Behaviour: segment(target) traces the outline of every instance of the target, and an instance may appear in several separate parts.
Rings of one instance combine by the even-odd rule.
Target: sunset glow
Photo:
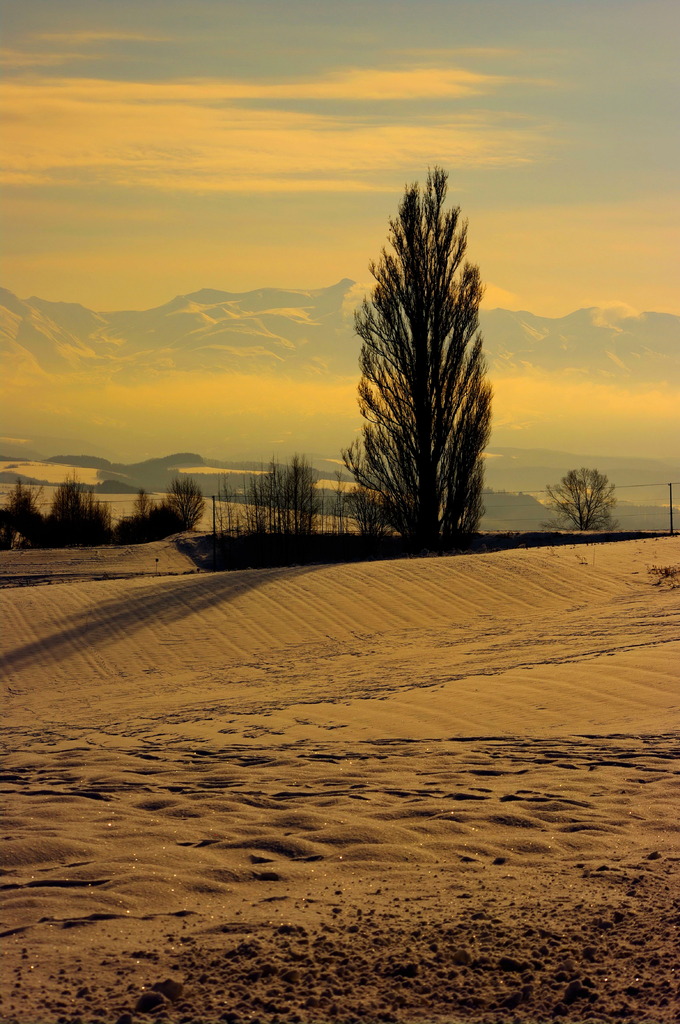
[[[4,119],[2,284],[18,297],[80,304],[93,311],[147,310],[206,287],[236,293],[260,288],[321,289],[350,278],[357,301],[370,284],[369,262],[378,256],[404,186],[438,164],[449,172],[450,198],[469,220],[469,257],[479,265],[486,288],[484,305],[558,318],[589,306],[680,314],[679,213],[676,173],[680,158],[676,120],[678,7],[665,0],[537,3],[532,0],[441,0],[326,3],[198,0],[188,17],[184,3],[5,2],[3,113]],[[147,375],[131,381],[94,374],[71,378],[41,367],[23,350],[11,350],[8,433],[44,429],[61,408],[67,435],[123,430],[135,423],[141,450],[156,449],[165,428],[175,437],[178,407],[213,449],[256,434],[265,458],[274,444],[321,436],[333,446],[356,429],[355,372],[316,382],[289,381],[283,393],[275,375]],[[496,379],[495,440],[502,443],[519,434],[528,445],[541,436],[562,447],[600,443],[611,448],[644,447],[676,426],[677,379],[651,379],[623,368],[621,380],[584,381],[531,375]]]
[[[549,316],[615,299],[646,309],[680,312],[677,290],[677,193],[673,180],[678,153],[671,98],[677,80],[672,41],[680,27],[673,3],[480,3],[348,2],[343,6],[199,1],[188,23],[181,3],[52,3],[5,4],[3,108],[6,118],[3,172],[5,211],[4,284],[18,294],[80,302],[94,308],[146,307],[206,285],[242,290],[261,286],[320,287],[346,276],[363,280],[402,187],[436,162],[449,170],[453,194],[471,220],[471,250],[491,288],[514,296],[518,305]]]

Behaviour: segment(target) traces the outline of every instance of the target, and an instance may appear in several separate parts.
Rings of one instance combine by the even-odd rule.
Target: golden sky
[[[378,256],[404,187],[437,163],[449,172],[450,198],[469,220],[469,252],[486,282],[485,304],[554,317],[585,307],[617,305],[680,315],[680,205],[677,185],[680,6],[673,0],[195,0],[0,0],[3,23],[2,284],[19,296],[80,303],[94,310],[146,309],[199,289],[324,288],[344,278],[370,284],[368,263]],[[224,457],[240,445],[259,444],[264,459],[278,446],[304,447],[306,437],[328,450],[357,428],[354,380],[314,386],[252,379],[239,381],[225,378],[146,380],[120,391],[81,388],[66,380],[17,379],[11,392],[9,432],[51,432],[60,418],[65,437],[125,438],[137,457],[189,446]],[[664,380],[609,387],[527,376],[496,381],[495,443],[654,454],[659,437],[670,454],[678,427],[678,390]]]
[[[3,284],[24,298],[32,294],[101,309],[147,307],[205,286],[241,291],[262,286],[322,288],[346,276],[364,282],[405,182],[423,179],[429,165],[442,164],[450,173],[451,196],[469,218],[471,253],[488,285],[486,302],[553,316],[604,302],[623,301],[637,308],[679,313],[677,71],[675,48],[680,22],[675,2],[615,0],[467,0],[346,0],[341,4],[295,0],[196,0],[189,8],[176,0],[59,0],[4,2],[4,35]]]

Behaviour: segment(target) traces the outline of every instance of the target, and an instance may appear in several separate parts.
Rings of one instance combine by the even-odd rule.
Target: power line
[[[497,495],[501,494],[518,495],[525,495],[544,494],[548,493],[548,489],[536,490],[530,490],[523,487],[521,490],[515,491],[492,489],[486,489],[481,492],[483,494],[492,494]],[[614,484],[616,490],[632,488],[646,488],[657,487],[680,486],[680,482],[672,481],[665,481],[654,483],[641,483],[624,485]]]
[[[649,487],[661,487],[676,486],[680,485],[680,483],[675,481],[668,481],[663,483],[643,484],[615,485],[617,490],[622,489],[632,488]]]

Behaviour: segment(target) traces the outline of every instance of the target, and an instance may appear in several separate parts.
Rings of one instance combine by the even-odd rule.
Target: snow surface
[[[115,1020],[153,985],[171,976],[185,987],[166,1008],[170,1020],[429,1021],[539,1021],[566,1010],[569,1020],[673,1021],[678,970],[670,922],[678,889],[679,590],[656,584],[649,566],[679,564],[680,538],[659,539],[333,566],[81,580],[2,589],[6,839],[2,845],[6,978],[0,1011],[2,1021]],[[42,552],[45,573],[64,574],[68,554]],[[185,573],[188,555],[167,545],[167,571]]]

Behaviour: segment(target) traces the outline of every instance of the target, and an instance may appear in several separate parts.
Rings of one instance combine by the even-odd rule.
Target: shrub
[[[183,521],[167,499],[157,504],[142,488],[138,493],[132,514],[121,519],[116,526],[114,536],[116,543],[125,544],[144,543],[166,537],[184,530]]]
[[[666,584],[673,588],[680,587],[680,565],[668,565],[666,566],[654,566],[648,567],[648,571],[654,578],[654,585],[660,585]]]
[[[53,497],[50,513],[46,521],[46,543],[56,547],[75,545],[91,546],[109,543],[112,538],[112,526],[111,513],[108,506],[95,498],[92,490],[81,483],[74,477],[70,477],[58,486]]]

